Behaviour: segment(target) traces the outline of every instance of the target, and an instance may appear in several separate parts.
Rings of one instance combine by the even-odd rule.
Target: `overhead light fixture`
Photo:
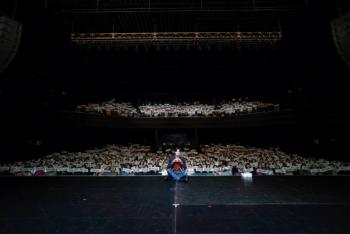
[[[71,41],[80,45],[117,45],[121,44],[126,45],[149,44],[177,45],[198,43],[215,44],[236,44],[234,43],[243,44],[273,44],[282,39],[282,34],[281,30],[276,32],[173,32],[129,33],[71,33]]]

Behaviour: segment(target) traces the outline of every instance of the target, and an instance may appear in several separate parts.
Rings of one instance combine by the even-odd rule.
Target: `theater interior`
[[[350,62],[350,2],[344,0],[123,0],[0,0],[0,210],[0,233],[349,233],[348,225],[350,158],[349,92]],[[170,163],[177,148],[181,151],[181,159],[186,163],[186,181],[168,181]]]

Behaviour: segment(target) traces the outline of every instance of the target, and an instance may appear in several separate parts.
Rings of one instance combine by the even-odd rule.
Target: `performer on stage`
[[[168,162],[167,169],[168,176],[165,178],[168,180],[173,179],[171,180],[179,181],[183,181],[188,182],[187,167],[185,158],[181,156],[180,151],[178,148],[175,153],[175,156],[170,157]]]

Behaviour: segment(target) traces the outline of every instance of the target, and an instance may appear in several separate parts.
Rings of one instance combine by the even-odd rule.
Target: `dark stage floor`
[[[1,188],[0,203],[0,233],[75,233],[211,233],[350,233],[350,191],[349,187],[350,177],[261,177],[255,178],[251,181],[245,181],[238,177],[192,177],[190,183],[176,183],[163,181],[161,177],[153,177],[46,177],[36,178],[0,177]]]

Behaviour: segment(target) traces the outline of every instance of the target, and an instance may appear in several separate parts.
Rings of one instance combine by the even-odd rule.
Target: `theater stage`
[[[191,177],[189,184],[163,181],[161,177],[155,176],[148,176],[138,177],[0,177],[1,194],[0,199],[0,233],[75,233],[193,233],[350,233],[350,191],[349,187],[350,177],[258,177],[246,182],[239,177]]]

